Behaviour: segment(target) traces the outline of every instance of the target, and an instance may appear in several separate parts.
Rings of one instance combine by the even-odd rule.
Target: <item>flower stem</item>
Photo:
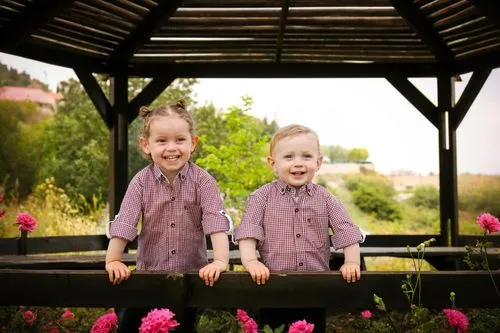
[[[489,275],[496,292],[498,298],[500,299],[500,293],[498,288],[496,284],[489,266],[487,251],[486,247],[484,247],[484,257]]]
[[[21,255],[26,255],[27,253],[27,232],[26,230],[22,230],[21,233],[21,235],[18,241],[18,254]]]

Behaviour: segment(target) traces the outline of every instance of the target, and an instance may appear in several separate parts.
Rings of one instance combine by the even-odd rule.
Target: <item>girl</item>
[[[138,241],[137,260],[137,270],[187,271],[196,269],[206,285],[212,286],[226,269],[229,259],[229,246],[226,232],[229,230],[229,223],[225,216],[222,199],[212,176],[189,160],[198,142],[198,137],[194,135],[194,122],[192,116],[186,109],[185,103],[181,100],[177,104],[160,107],[151,110],[146,107],[140,108],[140,115],[143,121],[143,132],[140,138],[140,146],[145,155],[152,160],[151,164],[137,173],[131,181],[121,204],[119,213],[110,224],[109,234],[110,240],[106,256],[106,269],[111,283],[118,284],[130,277],[131,271],[122,261],[122,255],[127,243],[134,240],[138,232],[137,223],[142,217],[142,226]],[[140,318],[148,312],[145,308],[131,316],[126,313],[120,324],[124,326],[135,326],[135,333],[140,323]],[[208,264],[205,234],[210,234],[213,247],[214,261]],[[135,316],[134,320],[125,319]]]

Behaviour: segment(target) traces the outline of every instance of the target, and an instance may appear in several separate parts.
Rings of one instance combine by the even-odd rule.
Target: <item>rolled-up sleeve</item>
[[[331,237],[332,246],[336,249],[341,249],[356,243],[362,242],[363,236],[358,226],[354,224],[352,220],[343,206],[340,201],[333,196],[330,196],[327,200],[329,223],[333,231],[333,235]]]
[[[142,185],[139,177],[135,177],[130,183],[121,204],[119,213],[110,224],[109,237],[118,237],[129,241],[133,241],[137,237],[138,231],[137,225],[142,211]]]
[[[263,199],[261,194],[263,190],[258,190],[251,194],[247,200],[244,213],[240,224],[235,231],[235,238],[236,242],[242,239],[247,238],[251,238],[255,239],[259,242],[264,241],[264,234],[263,223],[266,204]]]
[[[223,201],[214,178],[208,174],[203,176],[200,182],[200,203],[202,210],[202,226],[204,234],[207,235],[218,232],[226,232],[230,230],[229,221],[225,216]]]

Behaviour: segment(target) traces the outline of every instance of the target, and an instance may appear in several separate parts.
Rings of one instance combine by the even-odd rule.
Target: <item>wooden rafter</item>
[[[474,72],[461,96],[459,100],[456,104],[451,115],[450,122],[454,129],[457,129],[467,113],[470,107],[481,90],[488,77],[492,70],[481,70]]]
[[[399,76],[393,75],[395,76],[386,76],[387,81],[393,85],[410,103],[436,127],[438,126],[438,115],[436,106],[432,102],[428,100],[426,96],[417,88],[405,77]]]
[[[166,21],[175,13],[181,2],[181,0],[174,0],[170,1],[160,1],[157,7],[151,10],[137,26],[135,30],[115,49],[111,56],[110,64],[117,63],[122,64],[132,57],[135,50],[145,43],[153,35],[155,31],[159,29],[162,23]]]
[[[477,9],[481,12],[481,14],[485,16],[491,24],[494,24],[497,29],[500,29],[500,7],[497,0],[469,0],[473,5]]]
[[[4,26],[0,31],[0,36],[2,36],[0,43],[0,48],[3,50],[9,50],[13,49],[28,38],[31,34],[58,15],[61,12],[70,6],[76,0],[55,0],[51,1],[39,0],[31,1],[17,18],[9,24]]]
[[[85,90],[92,101],[102,119],[103,119],[108,128],[111,129],[111,105],[108,100],[95,78],[89,70],[80,68],[73,68],[81,84],[84,86]]]
[[[420,36],[422,40],[434,53],[437,60],[444,62],[454,60],[454,56],[451,50],[436,30],[428,20],[426,20],[425,16],[419,12],[418,7],[414,5],[413,1],[399,0],[390,0],[391,3],[399,14],[400,14],[415,32]]]
[[[277,63],[281,62],[282,46],[286,28],[286,24],[288,17],[290,0],[283,0],[283,5],[281,10],[280,23],[279,32],[277,42],[275,61]]]
[[[142,91],[129,102],[128,109],[128,119],[129,123],[133,121],[138,115],[138,109],[144,105],[148,105],[152,102],[174,81],[175,77],[171,77],[164,75],[156,77],[145,87],[144,87]]]

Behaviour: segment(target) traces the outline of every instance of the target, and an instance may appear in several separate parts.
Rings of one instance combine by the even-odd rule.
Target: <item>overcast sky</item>
[[[240,104],[242,95],[250,95],[254,101],[253,115],[276,120],[281,127],[291,123],[299,123],[313,128],[319,135],[322,144],[340,145],[347,148],[362,147],[367,149],[377,171],[385,173],[402,169],[424,174],[438,171],[438,131],[401,95],[385,79],[200,79],[195,88],[196,98],[200,104],[212,101],[217,108],[226,108],[231,105]],[[457,135],[458,172],[500,174],[500,155],[498,146],[500,142],[500,69],[496,69],[491,74],[458,130]],[[16,69],[25,71],[35,78],[47,83],[51,89],[55,90],[58,82],[76,76],[72,70],[1,53],[0,62]],[[436,104],[436,81],[432,79],[411,79],[432,102]],[[456,84],[457,101],[471,75],[462,75],[463,81]]]

